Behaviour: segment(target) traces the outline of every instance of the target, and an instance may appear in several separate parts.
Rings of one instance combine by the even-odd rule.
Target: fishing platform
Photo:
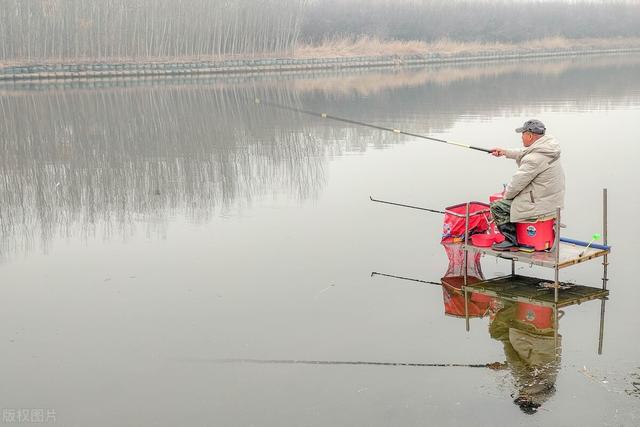
[[[604,313],[604,302],[609,294],[607,289],[608,275],[608,256],[611,251],[607,238],[607,188],[602,192],[602,235],[604,245],[593,246],[589,243],[568,239],[562,239],[561,234],[560,209],[556,210],[556,219],[554,227],[555,234],[553,247],[547,251],[525,252],[511,252],[497,251],[489,247],[479,247],[471,244],[469,233],[469,214],[468,202],[465,217],[465,235],[461,247],[464,252],[464,273],[462,290],[464,294],[467,329],[469,329],[468,294],[477,294],[550,307],[557,313],[557,309],[596,299],[602,299],[602,309]],[[511,275],[478,281],[470,281],[468,275],[468,257],[470,253],[487,255],[511,261]],[[601,288],[585,286],[561,282],[559,277],[561,269],[602,258],[603,274]],[[514,272],[516,262],[553,269],[555,273],[554,280],[550,281],[539,278],[518,275]]]
[[[465,295],[465,316],[468,322],[467,298],[469,293],[514,300],[518,302],[528,302],[545,306],[552,306],[556,309],[595,299],[605,299],[609,293],[607,289],[608,275],[608,257],[611,251],[607,236],[607,188],[602,189],[602,245],[561,237],[561,211],[559,207],[555,212],[552,237],[548,237],[548,243],[553,243],[549,249],[536,251],[500,251],[493,249],[492,244],[473,244],[478,234],[471,236],[471,231],[477,232],[473,225],[485,221],[483,231],[487,231],[490,213],[489,205],[481,202],[469,202],[452,206],[443,211],[370,198],[374,202],[431,212],[445,215],[445,232],[442,245],[456,251],[462,251],[462,285],[455,286]],[[583,263],[602,259],[603,273],[601,288],[578,285],[560,282],[560,270]],[[469,254],[474,256],[485,255],[507,260],[511,262],[511,274],[507,276],[480,280],[476,277],[469,276]],[[555,273],[554,280],[550,281],[539,278],[516,275],[516,262],[553,269]],[[456,236],[454,240],[444,241],[445,237]],[[448,223],[447,216],[453,217],[453,223]]]
[[[561,269],[601,257],[608,255],[611,249],[603,249],[590,247],[586,248],[577,244],[560,240],[559,244],[559,253],[557,256],[556,251],[530,252],[508,252],[495,250],[490,247],[480,247],[472,245],[463,245],[463,248],[470,252],[481,253],[487,255],[509,260],[513,263],[518,262],[544,267]]]

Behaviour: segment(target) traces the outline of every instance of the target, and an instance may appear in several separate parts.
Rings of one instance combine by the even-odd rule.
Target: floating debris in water
[[[631,387],[625,390],[626,393],[630,396],[636,397],[640,398],[640,368],[638,368],[638,372],[635,372],[630,375],[631,383]]]
[[[538,287],[546,289],[554,289],[555,287],[555,283],[551,282],[539,282]],[[570,289],[575,286],[574,284],[570,283],[560,283],[558,289],[563,290],[565,290]]]
[[[317,299],[320,295],[333,287],[335,287],[335,284],[332,283],[327,287],[323,289],[317,294],[316,293],[315,299]]]

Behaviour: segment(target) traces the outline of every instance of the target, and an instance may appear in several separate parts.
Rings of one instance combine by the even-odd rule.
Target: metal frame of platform
[[[552,307],[554,311],[554,333],[557,339],[558,319],[558,312],[560,308],[595,299],[601,299],[600,335],[599,340],[598,353],[602,354],[602,345],[604,330],[605,301],[609,293],[607,289],[608,275],[608,256],[611,248],[603,249],[587,248],[561,241],[561,208],[556,209],[555,238],[552,250],[547,252],[508,252],[496,251],[490,248],[478,247],[469,244],[469,217],[479,213],[470,214],[468,201],[465,218],[465,235],[462,247],[464,251],[464,284],[462,288],[464,293],[466,329],[470,330],[468,311],[468,304],[469,292],[473,292]],[[500,291],[491,287],[502,280],[509,279],[513,280],[524,279],[531,281],[545,281],[541,279],[515,275],[515,262],[522,262],[548,268],[553,268],[555,272],[554,281],[549,284],[544,298],[539,298],[544,294],[536,295],[534,289],[527,295],[508,295],[509,291],[504,286]],[[561,269],[599,258],[603,259],[603,267],[602,288],[600,292],[587,291],[582,295],[566,295],[573,289],[595,290],[595,288],[573,285],[567,290],[559,291],[563,286],[559,278],[559,273]],[[511,275],[482,281],[469,285],[468,280],[468,273],[467,269],[469,252],[486,254],[511,261]],[[602,211],[603,225],[602,234],[604,246],[608,248],[608,200],[607,189],[604,187],[602,194]],[[553,300],[548,293],[548,287],[553,289]]]
[[[477,247],[469,244],[469,217],[480,213],[469,214],[470,201],[467,205],[465,220],[465,232],[463,248],[464,252],[464,287],[467,287],[468,277],[467,268],[469,252],[484,254],[510,260],[512,265],[511,275],[515,277],[515,262],[522,262],[543,267],[553,268],[555,272],[554,287],[554,303],[558,304],[558,291],[560,287],[559,271],[564,268],[601,257],[603,258],[603,268],[602,289],[606,290],[608,279],[608,256],[611,249],[604,249],[586,248],[561,241],[561,210],[558,206],[556,211],[555,234],[555,240],[552,250],[548,252],[535,252],[531,253],[521,252],[503,252],[484,247]],[[607,208],[608,202],[607,189],[603,188],[603,227],[602,234],[604,246],[608,246],[607,231]]]
[[[555,268],[558,262],[558,268],[561,269],[607,255],[610,250],[605,250],[593,248],[586,248],[570,243],[559,241],[560,252],[558,261],[556,261],[556,255],[555,251],[549,252],[510,252],[496,251],[489,247],[478,247],[471,245],[465,247],[469,252],[480,253],[517,262],[521,262],[534,265],[550,268]]]

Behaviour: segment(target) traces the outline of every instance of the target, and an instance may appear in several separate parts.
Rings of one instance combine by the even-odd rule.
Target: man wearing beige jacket
[[[496,224],[501,233],[505,236],[506,240],[499,244],[494,244],[493,248],[497,250],[512,250],[518,247],[515,229],[515,222],[534,222],[541,219],[555,216],[556,209],[564,207],[565,177],[560,160],[560,146],[552,136],[546,134],[546,127],[541,121],[533,119],[525,122],[523,126],[516,129],[516,133],[521,133],[523,149],[517,150],[510,150],[499,148],[492,148],[492,154],[497,157],[503,156],[516,160],[518,169],[505,189],[504,198],[491,204],[491,213]]]

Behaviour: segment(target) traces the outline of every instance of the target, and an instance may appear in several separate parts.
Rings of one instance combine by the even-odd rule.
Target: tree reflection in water
[[[162,232],[169,217],[185,214],[189,220],[201,222],[235,207],[250,204],[253,198],[277,190],[301,199],[315,197],[324,181],[324,147],[302,126],[279,127],[273,124],[285,121],[280,112],[256,108],[253,102],[256,93],[252,87],[232,87],[211,89],[200,87],[185,88],[163,87],[146,90],[127,89],[123,90],[29,92],[0,98],[0,107],[3,117],[0,164],[0,220],[2,236],[1,255],[27,251],[40,241],[44,247],[57,235],[70,236],[79,230],[85,238],[100,233],[106,237],[130,234],[139,219]],[[261,96],[295,104],[292,94],[280,86],[258,90]]]
[[[325,185],[327,160],[346,151],[364,152],[368,147],[383,148],[405,140],[397,135],[257,106],[255,98],[404,129],[425,134],[448,129],[462,116],[492,116],[518,113],[525,105],[530,106],[532,93],[550,105],[577,110],[590,110],[634,103],[640,93],[640,58],[631,56],[594,59],[420,68],[386,72],[325,73],[263,77],[215,77],[184,79],[65,82],[53,85],[11,83],[0,86],[0,234],[0,260],[14,253],[25,253],[41,245],[45,250],[56,236],[128,236],[142,223],[150,232],[162,235],[171,216],[186,216],[190,221],[205,222],[213,216],[247,206],[257,197],[286,194],[297,201],[316,197]]]

